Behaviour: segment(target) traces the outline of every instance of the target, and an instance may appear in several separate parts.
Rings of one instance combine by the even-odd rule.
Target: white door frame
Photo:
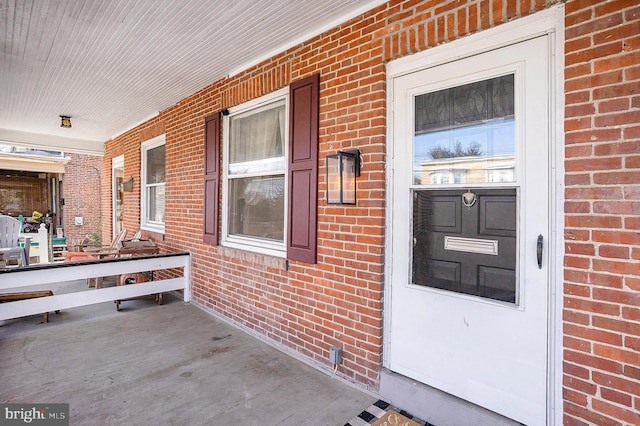
[[[547,424],[562,424],[562,333],[564,226],[564,129],[564,3],[542,11],[484,31],[480,34],[461,39],[391,62],[387,64],[387,105],[393,105],[393,80],[403,75],[533,38],[545,34],[549,36],[550,66],[551,72],[549,76],[551,94],[549,107],[550,115],[549,119],[550,191],[549,197],[551,234],[549,238],[549,322],[548,405]],[[392,248],[393,228],[393,167],[387,166],[387,180],[385,258],[385,306],[391,306]],[[392,158],[394,139],[393,110],[390,106],[387,110],[387,165],[393,164]],[[385,355],[389,352],[391,312],[388,308],[384,313],[384,340],[383,365],[389,368],[389,358]]]
[[[116,194],[119,188],[116,188],[115,169],[118,168],[122,168],[124,171],[124,156],[123,154],[113,158],[112,159],[111,177],[112,197],[111,201],[112,205],[112,237],[115,237],[117,233],[116,228],[117,219],[116,214],[117,207],[116,202]]]

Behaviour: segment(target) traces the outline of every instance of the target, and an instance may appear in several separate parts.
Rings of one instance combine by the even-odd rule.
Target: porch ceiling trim
[[[69,160],[69,158],[50,158],[26,156],[17,156],[13,154],[0,154],[0,169],[5,170],[23,171],[49,173],[65,173],[65,165]]]
[[[50,150],[54,149],[66,152],[104,156],[104,142],[102,141],[69,138],[52,135],[33,133],[7,129],[0,129],[0,143],[25,147],[30,148],[37,148]]]

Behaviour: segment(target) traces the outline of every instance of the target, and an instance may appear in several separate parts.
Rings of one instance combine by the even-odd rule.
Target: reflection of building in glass
[[[515,181],[515,127],[514,74],[502,76],[415,96],[413,154],[414,184],[455,184],[511,182]]]
[[[417,179],[419,184],[443,184],[476,183],[515,182],[515,157],[512,155],[501,155],[503,156],[481,157],[463,157],[442,159],[425,161],[420,163],[420,175]]]

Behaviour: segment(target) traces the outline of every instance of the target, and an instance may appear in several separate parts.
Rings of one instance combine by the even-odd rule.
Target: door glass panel
[[[514,104],[514,74],[502,76],[416,96],[414,102],[413,178],[416,185],[509,182],[515,182],[515,127]]]
[[[113,193],[114,215],[114,228],[113,233],[115,237],[123,228],[124,204],[124,195],[122,185],[124,181],[124,167],[113,168]]]
[[[516,223],[517,217],[516,188],[499,189],[450,190],[413,190],[413,237],[412,284],[430,287],[517,304],[516,267]]]

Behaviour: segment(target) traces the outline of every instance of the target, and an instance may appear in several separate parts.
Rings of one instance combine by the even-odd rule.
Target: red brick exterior
[[[565,202],[564,367],[564,408],[566,424],[640,424],[640,219],[640,38],[640,5],[634,1],[571,1],[566,3],[565,84],[565,157],[566,183]]]
[[[164,119],[153,119],[137,127],[114,140],[106,143],[104,159],[102,166],[102,176],[111,176],[112,170],[112,159],[123,154],[125,159],[124,168],[124,179],[127,180],[134,176],[133,192],[124,192],[124,227],[127,231],[127,238],[131,238],[140,228],[140,181],[141,159],[141,143],[165,133]],[[112,204],[111,182],[103,180],[102,203],[102,210],[111,212]],[[108,222],[104,221],[102,229],[104,242],[111,242],[113,234],[113,226],[110,212]],[[163,236],[144,232],[142,237],[162,243]],[[170,158],[167,153],[167,168],[169,164]]]
[[[89,235],[100,231],[101,226],[106,222],[110,222],[111,209],[105,210],[100,208],[100,197],[97,195],[104,191],[110,197],[110,181],[111,171],[105,174],[102,170],[103,158],[96,156],[79,154],[65,153],[70,159],[66,165],[62,183],[62,197],[66,203],[62,208],[63,216],[62,225],[67,242],[67,246],[70,250],[74,244],[79,243]],[[84,225],[75,225],[75,216],[82,216]],[[106,182],[106,187],[101,185]],[[104,175],[105,179],[101,179]]]
[[[546,9],[559,1],[527,0],[436,1],[394,0],[242,72],[219,81],[171,107],[152,120],[106,143],[102,174],[109,177],[112,157],[125,154],[125,177],[135,176],[134,192],[125,194],[125,227],[133,231],[140,226],[140,143],[164,131],[166,135],[166,235],[157,239],[164,250],[189,250],[193,256],[192,302],[228,318],[328,368],[328,347],[339,344],[345,351],[337,375],[376,389],[382,362],[385,208],[386,88],[385,62]],[[640,236],[640,125],[640,65],[640,10],[635,1],[582,1],[566,1],[566,122],[566,166],[564,322],[564,420],[566,424],[637,424],[640,405]],[[273,91],[314,73],[321,74],[318,216],[318,264],[310,265],[203,243],[203,219],[204,121],[209,115]],[[323,158],[339,149],[361,148],[365,165],[359,181],[357,206],[326,206]],[[103,215],[111,209],[110,181],[102,180]],[[110,237],[110,224],[104,222],[103,232]]]

